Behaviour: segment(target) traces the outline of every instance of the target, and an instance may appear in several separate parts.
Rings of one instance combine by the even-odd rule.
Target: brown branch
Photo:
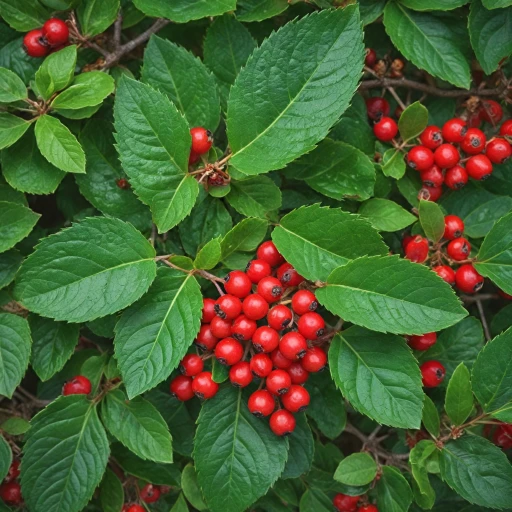
[[[117,50],[121,45],[121,36],[123,17],[120,9],[117,18],[114,25],[114,31],[113,38],[114,48]]]
[[[485,314],[481,300],[477,300],[476,303],[479,313],[485,335],[487,341],[490,341],[492,337],[490,331],[485,315]]]
[[[501,297],[497,294],[493,294],[489,293],[489,294],[466,295],[461,295],[460,298],[465,302],[471,303],[474,302],[482,301],[499,299]]]

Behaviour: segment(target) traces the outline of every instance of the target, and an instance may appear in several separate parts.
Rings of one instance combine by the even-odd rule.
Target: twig
[[[466,295],[461,295],[460,298],[465,302],[471,303],[474,302],[482,301],[499,299],[500,298],[498,294],[492,294],[488,294]]]
[[[387,87],[387,89],[397,102],[402,109],[404,110],[406,109],[406,105],[404,103],[400,98],[393,87]]]
[[[485,315],[482,303],[480,300],[477,300],[476,303],[479,313],[480,318],[481,320],[485,335],[487,341],[490,341],[491,337],[491,336],[488,324]]]
[[[114,48],[117,50],[121,45],[121,36],[123,17],[120,9],[117,18],[114,25],[114,32],[113,36]]]

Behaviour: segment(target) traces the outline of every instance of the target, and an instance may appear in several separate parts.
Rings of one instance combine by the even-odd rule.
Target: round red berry
[[[314,373],[322,371],[326,367],[327,363],[327,356],[325,352],[322,348],[318,347],[310,347],[306,352],[304,356],[301,360],[301,364],[304,369],[308,372]]]
[[[358,508],[357,511],[358,512],[379,512],[377,507],[376,506],[372,504],[369,504]]]
[[[270,264],[272,268],[273,267],[277,267],[285,261],[283,256],[281,255],[272,241],[266,241],[259,246],[256,254],[258,259],[263,260]]]
[[[405,232],[402,238],[402,245],[404,252],[409,242],[410,242],[416,237],[414,236],[409,234],[405,234]]]
[[[38,58],[46,56],[50,52],[50,48],[47,43],[44,37],[42,29],[37,29],[28,32],[24,37],[23,41],[23,45],[26,52],[30,57]]]
[[[252,342],[257,352],[263,352],[270,353],[278,347],[279,343],[279,335],[276,330],[269,326],[262,326],[257,328],[252,337]]]
[[[431,187],[425,184],[420,190],[418,194],[418,198],[423,200],[435,202],[441,197],[442,193],[442,187]]]
[[[459,153],[455,146],[449,143],[445,143],[440,145],[435,151],[434,156],[435,163],[442,169],[448,169],[459,163],[460,157]]]
[[[442,132],[442,136],[445,142],[452,143],[461,143],[466,133],[467,129],[467,125],[465,121],[459,118],[454,118],[449,120],[443,125]]]
[[[471,245],[468,240],[462,237],[459,237],[449,242],[446,249],[449,257],[456,261],[460,261],[464,260],[468,258],[471,250]]]
[[[272,431],[275,435],[280,436],[286,436],[291,434],[294,430],[296,425],[296,421],[293,415],[288,410],[282,409],[273,413],[270,419],[269,424]]]
[[[336,509],[340,512],[356,512],[358,501],[359,503],[360,496],[351,496],[339,493],[333,498],[333,504]]]
[[[128,507],[127,512],[146,512],[146,509],[140,505],[136,504],[134,504]]]
[[[282,395],[288,391],[291,385],[291,379],[289,374],[284,370],[280,369],[276,369],[271,372],[267,377],[266,382],[266,387],[268,391],[274,395]]]
[[[467,184],[468,180],[468,174],[465,168],[459,165],[455,165],[455,166],[447,170],[444,178],[444,182],[450,189],[455,190],[459,189],[463,187]]]
[[[246,341],[251,339],[257,328],[257,324],[255,321],[248,318],[244,315],[241,315],[234,320],[231,329],[231,334],[236,340],[241,341]]]
[[[45,38],[49,45],[54,46],[62,45],[68,41],[69,35],[69,31],[68,27],[64,21],[57,18],[51,18],[45,22],[42,28],[43,34]]]
[[[0,487],[0,498],[6,503],[10,505],[20,505],[22,501],[21,488],[20,484],[17,482],[4,482]]]
[[[427,126],[420,136],[420,141],[422,145],[432,150],[434,150],[442,144],[443,140],[441,130],[439,127],[432,125],[431,126]]]
[[[215,337],[211,329],[211,324],[202,324],[196,338],[194,342],[200,349],[205,350],[213,350],[213,349],[221,337]],[[231,327],[229,322],[227,322],[229,324],[229,330],[227,335],[228,337],[231,331]],[[217,316],[222,323],[226,322]]]
[[[422,263],[426,261],[428,257],[429,249],[429,245],[427,239],[419,235],[417,235],[414,239],[407,244],[405,251],[405,257],[411,261],[417,263]]]
[[[202,127],[195,127],[190,130],[192,141],[191,151],[199,155],[205,154],[211,149],[213,142],[213,134],[208,130]]]
[[[214,307],[216,314],[220,317],[224,319],[232,320],[236,318],[241,314],[242,310],[242,303],[239,298],[229,294],[226,294],[218,298]]]
[[[293,295],[291,304],[294,312],[299,315],[302,315],[308,312],[311,312],[316,310],[318,306],[318,303],[314,294],[308,290],[299,290]]]
[[[254,415],[258,417],[265,417],[270,415],[274,411],[275,405],[275,400],[269,391],[265,390],[258,390],[251,394],[248,401],[248,408],[250,412]]]
[[[308,379],[309,375],[308,371],[304,369],[303,365],[301,364],[302,360],[299,362],[293,362],[287,370],[290,376],[292,384],[301,385],[305,383]]]
[[[387,142],[391,141],[398,133],[398,126],[396,122],[392,118],[388,117],[382,117],[378,122],[374,124],[373,129],[374,134],[379,141]]]
[[[472,155],[478,154],[482,152],[485,148],[486,140],[486,136],[480,129],[476,128],[469,128],[466,133],[462,142],[461,143],[461,149],[466,153]]]
[[[276,330],[279,331],[289,327],[292,323],[293,319],[293,315],[290,309],[283,305],[275,305],[269,312],[267,316],[267,321],[270,326]]]
[[[429,388],[437,387],[444,379],[446,372],[444,367],[439,361],[431,360],[427,361],[420,366],[421,373],[423,386]]]
[[[279,350],[283,356],[292,361],[302,358],[305,354],[308,348],[306,340],[304,336],[300,333],[292,331],[283,336],[279,342]]]
[[[511,295],[507,293],[502,290],[498,289],[498,295],[503,298],[507,300],[512,300],[512,295]]]
[[[489,177],[493,171],[493,167],[491,162],[487,156],[481,154],[470,157],[466,163],[466,171],[470,177],[476,180],[483,180]]]
[[[125,190],[130,188],[130,184],[127,179],[123,178],[120,178],[116,180],[116,184],[118,187],[119,188]]]
[[[308,392],[304,387],[297,385],[291,385],[288,392],[281,396],[281,401],[284,407],[289,411],[293,413],[296,413],[304,411],[310,403],[310,396]]]
[[[455,283],[457,288],[461,291],[465,293],[470,294],[478,292],[483,286],[484,282],[484,278],[478,273],[472,264],[464,264],[457,269],[455,273]]]
[[[202,359],[199,355],[195,354],[187,354],[180,363],[179,368],[182,374],[186,376],[192,377],[202,372],[204,367],[204,363]]]
[[[173,379],[170,383],[170,393],[176,398],[181,401],[185,401],[189,400],[194,397],[194,393],[192,389],[192,378],[183,375],[179,375]]]
[[[157,501],[160,497],[160,491],[159,487],[152,484],[146,484],[140,491],[140,498],[146,503],[153,503]]]
[[[262,353],[258,353],[253,356],[250,361],[250,369],[253,375],[260,378],[264,378],[268,376],[272,370],[273,366],[272,361],[268,354]]]
[[[195,395],[201,399],[210,399],[214,397],[218,391],[219,385],[215,382],[213,380],[211,372],[206,371],[197,375],[193,380],[192,385],[192,389]]]
[[[91,393],[92,388],[90,380],[86,376],[78,375],[69,381],[64,384],[62,392],[64,396],[78,394],[87,394]]]
[[[445,239],[450,240],[461,237],[463,233],[464,229],[464,224],[463,220],[459,217],[455,215],[448,215],[444,217],[445,230],[443,235]]]
[[[273,365],[274,368],[281,369],[285,370],[291,367],[292,363],[292,361],[284,356],[280,351],[281,350],[277,349],[272,352],[271,353],[270,355]]]
[[[230,366],[235,364],[241,360],[243,356],[244,352],[243,345],[242,347],[241,343],[233,338],[228,337],[219,341],[215,348],[215,356],[221,364]]]
[[[270,265],[267,261],[257,259],[249,262],[246,268],[246,274],[253,284],[257,284],[260,280],[271,275],[272,269]]]
[[[455,283],[455,271],[450,267],[446,265],[439,265],[434,267],[433,266],[432,270],[437,273],[439,277],[440,277],[446,282],[450,285],[454,285]]]
[[[215,305],[216,301],[211,298],[203,298],[203,305],[201,323],[206,324],[210,323],[215,316],[216,316],[215,311]]]
[[[248,276],[244,272],[235,270],[231,272],[226,276],[225,281],[224,287],[227,293],[233,295],[238,298],[242,299],[251,293],[252,288],[252,284]]]
[[[232,322],[229,320],[221,318],[217,316],[209,323],[210,327],[211,333],[217,340],[231,336]]]
[[[381,97],[371,97],[366,100],[367,115],[370,119],[375,121],[379,121],[382,117],[389,116],[390,106],[387,100]]]
[[[325,331],[325,322],[322,316],[315,312],[308,312],[300,317],[297,324],[299,332],[307,339],[311,340],[315,340],[319,337],[323,335]]]
[[[498,446],[505,450],[512,448],[512,424],[507,424],[506,423],[498,425],[493,435],[493,443]]]
[[[257,286],[257,293],[265,299],[268,303],[272,303],[278,301],[281,297],[283,293],[283,287],[281,283],[277,278],[271,277],[268,277],[261,279]]]
[[[252,294],[247,296],[244,300],[242,304],[242,311],[246,317],[252,320],[259,320],[263,318],[267,315],[269,309],[269,305],[267,301],[262,297],[258,294]]]
[[[500,104],[493,100],[483,100],[482,103],[482,107],[480,111],[480,115],[481,119],[489,123],[494,124],[498,124],[501,120],[503,116],[503,110]]]
[[[423,351],[428,349],[436,343],[437,339],[437,334],[434,332],[425,334],[410,336],[408,340],[409,346],[415,350]]]
[[[4,482],[8,482],[16,480],[20,475],[20,460],[16,459],[14,459],[11,464],[9,468],[7,476],[4,478]]]
[[[229,377],[230,381],[233,386],[243,388],[247,386],[252,382],[253,378],[251,371],[250,364],[244,360],[233,365],[230,369],[229,373]]]
[[[374,49],[370,48],[366,48],[365,51],[366,52],[365,59],[365,65],[370,68],[372,69],[375,64],[377,59],[377,55]]]
[[[297,286],[305,280],[295,269],[292,265],[288,263],[283,263],[277,270],[277,277],[280,281],[284,287],[293,287]]]
[[[504,121],[500,128],[499,134],[503,136],[507,136],[512,137],[512,119],[507,119],[509,120]]]
[[[431,168],[434,164],[434,153],[428,148],[424,146],[418,145],[420,146],[415,146],[409,150],[406,158],[407,160],[407,164],[412,168],[418,171],[425,171]]]
[[[444,176],[442,171],[437,165],[433,165],[433,166],[426,170],[421,172],[421,179],[423,183],[431,187],[441,187],[444,182]]]
[[[494,138],[487,144],[485,153],[491,162],[497,164],[502,164],[509,159],[512,154],[512,148],[509,142],[502,138]]]

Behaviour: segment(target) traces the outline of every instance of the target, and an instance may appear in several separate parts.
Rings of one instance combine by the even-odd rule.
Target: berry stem
[[[490,341],[492,337],[491,336],[490,330],[488,325],[483,307],[482,302],[481,300],[475,300],[478,310],[479,314],[482,324],[485,336],[487,341]]]

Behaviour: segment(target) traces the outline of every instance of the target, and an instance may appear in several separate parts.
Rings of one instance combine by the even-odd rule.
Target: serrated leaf
[[[382,171],[385,176],[394,178],[398,180],[402,178],[406,171],[406,166],[403,154],[402,152],[397,150],[394,148],[390,148],[384,152],[382,159]]]
[[[14,189],[10,186],[2,181],[0,181],[0,201],[4,201],[6,202],[19,204],[23,206],[28,206],[28,202],[24,194]]]
[[[89,36],[94,36],[103,32],[115,21],[120,5],[120,0],[82,0],[77,10],[78,19],[82,30],[82,34]]]
[[[281,478],[288,479],[293,478],[297,478],[306,473],[311,469],[315,449],[313,435],[304,413],[295,416],[296,420],[296,427],[292,434],[288,437],[289,447],[287,460]]]
[[[0,66],[7,68],[16,73],[23,81],[27,85],[34,75],[41,62],[41,59],[30,57],[23,49],[23,37],[21,37],[11,41],[0,48]],[[0,10],[2,4],[0,2]]]
[[[33,343],[32,347],[31,364],[35,372],[42,381],[46,381],[62,369],[74,351],[79,339],[80,329],[78,324],[70,324],[32,315],[29,320]]]
[[[274,435],[266,423],[254,417],[248,410],[246,397],[242,395],[242,391],[229,387],[220,389],[215,398],[206,402],[201,409],[195,440],[194,457],[198,480],[201,487],[207,504],[212,512],[242,512],[258,498],[266,493],[268,489],[277,479],[283,470],[287,451],[287,441]]]
[[[4,149],[10,146],[23,136],[30,126],[31,123],[21,118],[5,112],[1,112],[0,115],[0,149]]]
[[[353,453],[341,461],[334,474],[334,479],[344,484],[354,486],[360,486],[365,485],[373,481],[377,473],[377,466],[374,458],[367,453],[362,452],[360,453]]]
[[[417,221],[417,218],[401,206],[393,201],[387,199],[373,198],[362,204],[357,213],[367,219],[376,230],[390,232],[401,230]]]
[[[43,99],[48,100],[55,92],[63,89],[69,85],[73,77],[75,69],[77,57],[77,49],[76,45],[71,45],[49,55],[44,61],[35,75],[35,81],[39,93]]]
[[[76,76],[70,86],[56,96],[52,103],[52,108],[58,109],[68,109],[73,110],[88,107],[92,107],[99,104],[109,95],[114,91],[115,86],[114,79],[106,73],[99,71],[91,71],[89,72],[80,74]]]
[[[436,451],[436,446],[434,442],[429,440],[422,440],[413,447],[410,453],[409,462],[411,466],[413,478],[413,484],[416,484],[417,490],[420,495],[420,499],[422,508],[431,509],[434,504],[436,495],[429,480],[427,469],[427,461]]]
[[[262,21],[277,15],[283,12],[287,9],[289,4],[287,0],[237,0],[237,8],[236,15],[239,20],[245,22],[253,22]]]
[[[382,424],[404,428],[419,428],[422,414],[423,394],[419,369],[414,357],[403,339],[397,336],[380,334],[354,326],[333,338],[329,352],[329,363],[332,376],[337,386],[354,408]]]
[[[121,482],[117,476],[112,470],[107,468],[100,487],[100,501],[103,512],[120,512],[124,503],[124,490]]]
[[[48,10],[41,5],[38,0],[25,0],[21,1],[15,0],[0,0],[0,16],[13,28],[18,31],[24,32],[41,27],[50,16]]]
[[[315,145],[326,136],[330,128],[347,107],[357,85],[364,55],[358,10],[352,6],[342,9],[321,11],[290,22],[273,34],[254,52],[232,87],[228,103],[227,125],[228,137],[233,154],[231,161],[236,168],[247,174],[258,174],[281,168],[299,156],[313,149]],[[279,65],[276,64],[274,55],[279,55]],[[293,138],[288,136],[290,129],[294,134]],[[258,110],[258,117],[252,114]],[[322,108],[313,107],[321,104]]]
[[[325,493],[320,490],[313,487],[307,490],[302,496],[300,502],[299,508],[300,512],[331,512],[333,509],[332,501]]]
[[[411,9],[419,11],[444,10],[450,10],[455,9],[459,7],[468,3],[468,0],[432,0],[427,3],[422,0],[400,0],[400,3]]]
[[[135,192],[151,209],[154,221],[160,232],[166,232],[186,217],[192,209],[199,191],[197,181],[191,176],[187,175],[191,138],[187,124],[174,105],[161,93],[144,84],[123,76],[116,91],[115,112],[115,123],[120,160],[125,171],[128,175]]]
[[[407,107],[400,116],[398,123],[399,131],[404,141],[410,140],[420,135],[426,127],[428,123],[428,111],[418,100]]]
[[[13,72],[6,68],[0,67],[0,103],[10,103],[25,99],[28,95],[26,86],[16,73]]]
[[[237,211],[241,214],[247,217],[257,217],[266,218],[268,212],[281,208],[282,198],[280,188],[269,178],[264,176],[257,176],[241,181],[231,180],[231,190],[226,198],[229,204]]]
[[[11,417],[6,420],[0,424],[0,428],[6,432],[11,435],[16,436],[24,434],[28,431],[30,427],[30,423],[26,420],[20,417]]]
[[[422,422],[429,433],[434,437],[438,437],[440,432],[440,419],[439,414],[435,405],[431,398],[427,395],[425,395],[424,403],[423,405]]]
[[[166,0],[134,0],[135,6],[146,15],[156,17],[163,17],[171,20],[177,23],[185,23],[189,21],[212,16],[216,16],[235,9],[236,0],[173,0],[171,3]]]
[[[142,80],[149,85],[165,94],[171,100],[186,119],[190,127],[201,126],[213,132],[218,126],[220,119],[220,102],[214,77],[199,59],[185,49],[153,34],[144,52],[144,64],[142,70]]]
[[[0,480],[4,481],[3,480],[6,476],[9,470],[12,460],[12,453],[11,448],[7,442],[1,434],[0,436]]]
[[[202,269],[207,270],[214,268],[219,262],[221,258],[221,246],[219,238],[214,238],[205,244],[198,252],[196,257],[194,261],[194,267],[198,269]]]
[[[364,257],[354,260],[332,272],[327,279],[327,286],[317,290],[316,295],[318,299],[328,310],[346,320],[376,331],[400,334],[418,334],[437,331],[455,324],[468,314],[462,306],[450,287],[429,269],[396,256]]]
[[[440,454],[439,461],[442,479],[454,490],[466,500],[477,505],[499,509],[512,507],[512,495],[510,491],[512,484],[512,468],[506,456],[500,449],[481,437],[473,435],[465,435],[459,439],[446,443]]]
[[[400,472],[395,468],[391,466],[382,466],[382,474],[376,486],[377,497],[377,501],[379,508],[383,512],[407,512],[413,500],[412,492],[408,482]]]
[[[420,200],[419,207],[419,220],[427,238],[435,243],[439,241],[443,237],[445,226],[444,219],[444,215],[440,207],[435,202]]]
[[[62,171],[76,173],[85,173],[85,156],[81,146],[76,138],[67,127],[56,118],[48,115],[42,115],[37,119],[35,127],[35,134],[38,148],[43,156],[53,165]]]
[[[24,447],[23,468],[21,477],[22,493],[27,506],[35,512],[78,512],[86,505],[101,480],[106,467],[110,451],[107,436],[97,414],[95,403],[89,401],[83,394],[58,398],[32,419],[31,428],[26,436],[27,441]]]
[[[470,373],[465,364],[461,363],[455,370],[448,384],[445,400],[445,410],[453,425],[462,425],[470,414],[473,408],[473,395],[471,385]],[[512,369],[511,374],[512,377]]]
[[[110,433],[135,454],[144,460],[148,459],[156,462],[169,463],[173,462],[171,436],[164,420],[156,408],[149,402],[139,396],[128,402],[125,393],[118,389],[108,393],[102,403],[101,416],[103,422]]]
[[[92,387],[92,393],[96,393],[98,389],[106,368],[107,369],[108,355],[105,351],[104,353],[98,355],[94,355],[88,358],[82,365],[79,373],[83,375],[89,379],[91,383]]]
[[[18,274],[15,291],[16,297],[26,308],[43,316],[70,322],[84,322],[119,311],[135,301],[148,289],[156,274],[155,251],[143,235],[130,225],[118,219],[96,217],[87,219],[41,241],[34,252],[25,260]]]
[[[208,509],[205,503],[197,479],[195,467],[190,463],[185,466],[182,475],[182,480],[181,480],[183,492],[187,499],[193,507],[200,511],[207,511]]]
[[[5,287],[11,283],[23,260],[22,256],[17,250],[13,249],[8,251],[1,253],[0,256],[0,289]]]
[[[310,280],[325,280],[334,269],[360,256],[386,254],[388,250],[380,236],[366,220],[338,209],[322,207],[316,204],[296,209],[282,218],[279,225],[272,233],[272,238],[278,249],[283,255],[296,269],[301,275]]]
[[[471,79],[468,58],[469,43],[466,28],[463,23],[463,19],[448,13],[428,13],[412,11],[396,1],[390,1],[384,9],[384,26],[393,43],[408,60],[421,69],[425,70],[431,74],[464,89],[469,89]]]
[[[4,252],[11,248],[17,243],[26,237],[32,230],[40,217],[41,216],[30,209],[18,203],[4,201],[0,201],[0,253]]]
[[[243,220],[235,226],[225,235],[221,241],[221,246],[222,260],[226,259],[238,252],[246,252],[255,250],[265,236],[269,224],[266,220],[255,218],[249,218]]]
[[[202,307],[202,297],[199,286],[193,275],[162,266],[158,271],[154,284],[143,298],[124,312],[116,326],[115,351],[118,364],[130,399],[141,393],[150,389],[169,376],[172,370],[176,368],[194,339],[199,329]]]
[[[170,511],[171,512],[187,512],[189,511],[187,503],[183,493],[180,493],[177,500],[176,501],[172,507]]]

